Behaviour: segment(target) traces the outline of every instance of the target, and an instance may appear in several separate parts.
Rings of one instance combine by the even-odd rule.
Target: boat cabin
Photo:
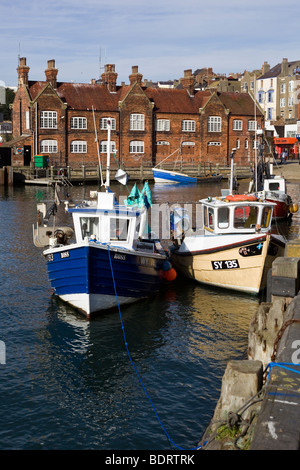
[[[143,237],[146,219],[146,214],[143,208],[139,209],[118,205],[115,201],[115,193],[107,192],[97,192],[95,201],[82,204],[73,208],[69,207],[68,212],[72,213],[74,225],[74,229],[77,243],[87,241],[91,241],[97,243],[103,243],[128,249],[135,249],[139,238]]]
[[[229,201],[225,198],[208,198],[200,201],[202,205],[204,230],[206,234],[250,233],[260,232],[266,232],[270,230],[274,203],[265,203],[257,201]]]
[[[274,178],[270,179],[265,179],[264,182],[263,190],[266,192],[274,192],[279,193],[277,192],[283,193],[287,192],[286,191],[285,179],[282,177],[280,176],[276,177],[276,175]]]

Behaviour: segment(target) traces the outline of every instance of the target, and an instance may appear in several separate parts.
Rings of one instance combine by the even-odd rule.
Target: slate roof
[[[132,87],[131,85],[118,86],[115,93],[110,93],[105,85],[58,82],[56,92],[60,99],[71,109],[80,110],[92,109],[100,111],[118,111],[119,107],[119,102],[124,99]],[[181,89],[142,87],[145,94],[154,105],[154,112],[181,114],[199,114],[199,108],[203,108],[214,92],[211,90],[195,91],[194,96],[190,96],[186,90]],[[254,104],[250,96],[246,93],[217,92],[217,95],[226,108],[233,114],[238,115],[253,115],[254,111]],[[34,100],[43,90],[48,85],[48,81],[30,81],[28,84],[30,99]]]
[[[252,116],[254,115],[254,103],[251,97],[248,93],[221,92],[218,92],[218,95],[221,101],[224,105],[233,115],[237,115]],[[256,110],[256,114],[262,116],[263,114],[257,106]]]

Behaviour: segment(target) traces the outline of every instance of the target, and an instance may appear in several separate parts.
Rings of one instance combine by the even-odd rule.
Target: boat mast
[[[107,128],[108,132],[107,139],[107,163],[106,176],[106,180],[105,185],[106,189],[108,189],[110,185],[110,159],[111,145],[110,141],[111,137],[111,118],[108,118],[107,121]]]

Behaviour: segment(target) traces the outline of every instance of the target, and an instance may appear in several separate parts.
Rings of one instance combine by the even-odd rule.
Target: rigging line
[[[175,444],[169,435],[162,422],[148,393],[135,366],[133,361],[131,357],[127,342],[125,332],[121,311],[118,299],[115,280],[114,275],[111,258],[110,249],[109,245],[107,245],[108,250],[108,254],[111,271],[114,289],[115,294],[117,301],[118,308],[119,314],[123,335],[125,345],[129,359],[136,373],[142,387],[150,403],[159,422],[165,434],[170,442],[176,447],[181,450],[197,450],[202,448],[204,446],[198,446],[191,449],[185,449]]]

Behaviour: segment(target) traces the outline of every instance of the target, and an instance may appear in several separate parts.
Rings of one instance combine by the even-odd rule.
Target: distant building
[[[299,152],[299,144],[296,135],[300,128],[298,123],[300,118],[299,109],[300,77],[300,60],[290,62],[284,57],[281,62],[265,72],[257,80],[256,99],[263,110],[265,115],[265,127],[267,132],[272,132],[274,139],[275,149],[279,156],[282,151],[287,151],[289,158],[298,158]]]
[[[180,80],[180,88],[145,86],[137,66],[132,66],[132,72],[129,76],[129,84],[117,85],[117,75],[114,64],[107,64],[100,80],[93,80],[88,84],[60,82],[57,79],[58,71],[53,60],[49,60],[44,79],[36,81],[29,80],[29,68],[26,63],[26,58],[21,58],[18,68],[18,88],[12,111],[14,139],[12,143],[14,165],[29,165],[33,160],[35,155],[46,155],[49,159],[49,164],[60,167],[69,165],[72,167],[98,164],[98,150],[95,138],[97,133],[100,155],[106,159],[107,143],[107,119],[111,119],[112,125],[111,140],[112,164],[128,167],[144,165],[152,166],[160,162],[181,147],[183,161],[195,164],[206,163],[229,165],[232,147],[237,149],[235,160],[237,164],[247,164],[254,160],[254,152],[257,147],[255,128],[263,128],[264,124],[263,113],[254,104],[248,93],[232,93],[209,90],[199,91],[195,90],[195,78],[190,69],[184,71],[184,76]]]

